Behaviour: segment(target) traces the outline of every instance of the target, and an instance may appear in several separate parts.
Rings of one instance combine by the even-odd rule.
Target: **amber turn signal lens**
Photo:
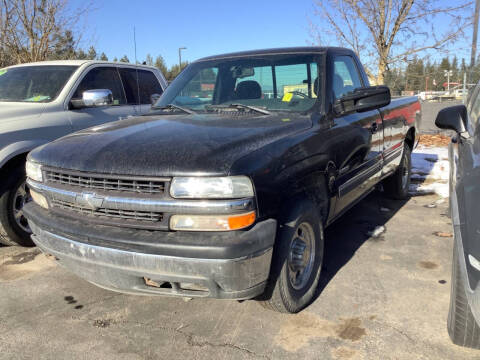
[[[238,230],[249,226],[254,223],[256,218],[255,211],[234,215],[173,215],[170,219],[170,227],[172,230],[183,231],[223,231]]]
[[[232,216],[228,218],[229,229],[232,230],[242,229],[251,225],[255,222],[256,217],[255,212],[251,212],[249,213],[237,216]]]

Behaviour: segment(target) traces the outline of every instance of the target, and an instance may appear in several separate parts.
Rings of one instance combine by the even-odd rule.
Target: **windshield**
[[[175,79],[155,105],[155,107],[163,107],[171,104],[195,111],[210,111],[220,106],[235,104],[251,106],[271,111],[293,111],[302,112],[311,108],[316,102],[321,83],[319,66],[322,55],[298,55],[284,54],[266,56],[222,59],[203,61],[191,64]]]
[[[0,101],[17,102],[50,102],[56,98],[70,77],[78,67],[76,66],[24,66],[4,69],[0,69]]]

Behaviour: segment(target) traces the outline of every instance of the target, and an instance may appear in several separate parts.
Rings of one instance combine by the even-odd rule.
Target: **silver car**
[[[125,118],[146,113],[150,110],[151,105],[165,90],[167,83],[162,73],[156,68],[147,66],[84,60],[68,60],[24,64],[0,69],[0,243],[6,245],[32,245],[28,223],[23,214],[23,205],[30,200],[28,188],[25,182],[25,161],[27,153],[36,147],[78,130]]]

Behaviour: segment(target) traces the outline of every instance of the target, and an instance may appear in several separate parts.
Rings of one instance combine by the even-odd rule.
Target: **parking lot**
[[[407,201],[386,200],[380,191],[375,191],[326,231],[326,247],[323,273],[315,301],[299,315],[284,315],[265,310],[252,300],[243,302],[197,299],[129,296],[100,289],[69,273],[34,248],[0,247],[0,359],[62,358],[75,359],[155,359],[159,358],[226,359],[299,359],[306,358],[341,359],[477,359],[478,352],[453,345],[448,337],[446,324],[449,302],[452,244],[450,220],[447,215],[448,202],[437,195],[414,196]],[[370,236],[372,230],[383,226],[385,230],[376,237]],[[426,128],[433,128],[433,116],[427,116]]]
[[[452,242],[446,202],[436,203],[438,195],[412,197],[408,202],[385,200],[380,192],[374,192],[326,231],[326,259],[318,296],[312,305],[298,315],[282,315],[264,309],[253,301],[238,302],[203,299],[156,298],[123,295],[100,289],[74,276],[34,249],[0,247],[0,359],[58,358],[81,359],[153,359],[159,358],[236,359],[263,358],[267,359],[310,358],[335,359],[470,359],[479,358],[479,353],[452,345],[445,330],[449,301]],[[378,237],[369,237],[368,232],[379,225],[385,226],[385,232]]]

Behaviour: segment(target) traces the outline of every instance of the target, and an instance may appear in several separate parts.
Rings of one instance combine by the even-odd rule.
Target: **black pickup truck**
[[[310,302],[318,283],[322,266],[325,228],[374,188],[381,180],[386,194],[395,198],[407,197],[410,178],[410,154],[416,143],[416,124],[420,115],[420,105],[416,97],[391,99],[389,89],[383,86],[371,87],[360,61],[352,51],[341,48],[303,47],[243,52],[209,57],[190,64],[169,86],[149,114],[80,131],[38,148],[29,154],[26,168],[33,201],[24,207],[33,234],[32,239],[44,252],[52,255],[65,267],[98,286],[126,293],[231,299],[256,299],[269,308],[283,312],[298,312]]]

